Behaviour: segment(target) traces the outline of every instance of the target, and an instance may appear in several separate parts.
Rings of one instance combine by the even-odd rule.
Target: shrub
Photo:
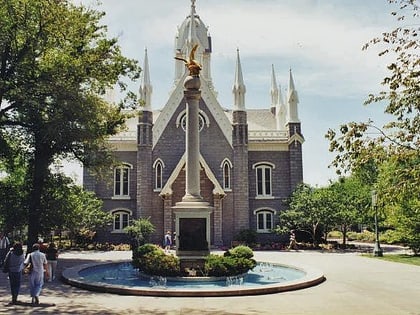
[[[253,252],[249,247],[245,246],[239,246],[225,252],[223,256],[217,255],[209,255],[206,259],[204,267],[206,274],[210,276],[233,276],[245,273],[252,269],[256,266],[256,262],[253,258]]]
[[[354,232],[348,232],[347,235],[347,239],[350,241],[354,240],[359,241],[373,242],[375,239],[375,234],[372,232],[366,230],[360,233]]]
[[[235,236],[235,241],[240,241],[238,242],[244,243],[249,246],[255,244],[257,239],[257,233],[255,230],[251,229],[244,229],[239,232],[238,235]]]
[[[390,229],[380,234],[380,240],[385,243],[390,244],[404,243],[403,238],[405,237],[399,232],[394,230],[390,230]]]
[[[133,250],[133,258],[132,263],[135,268],[139,268],[143,272],[149,275],[162,276],[179,276],[180,274],[179,259],[172,255],[166,255],[162,249],[159,246],[151,244],[145,244]]]
[[[180,270],[179,259],[172,255],[167,255],[162,251],[164,250],[160,250],[149,253],[144,256],[144,265],[141,266],[141,270],[147,274],[151,275],[160,276],[180,276]]]
[[[253,252],[248,246],[239,246],[229,250],[222,255],[211,254],[206,257],[204,267],[204,274],[210,276],[233,276],[245,273],[252,269],[256,266],[256,262],[253,258]],[[145,244],[133,250],[133,258],[132,263],[134,267],[149,275],[160,276],[179,276],[181,275],[179,259],[172,255],[167,255],[159,246],[151,244]]]
[[[141,270],[141,266],[145,264],[144,258],[146,254],[159,250],[159,247],[153,244],[147,244],[134,248],[132,254],[132,259],[133,257],[132,263],[135,268],[140,268]]]
[[[238,246],[231,249],[230,249],[224,253],[224,256],[231,256],[235,258],[243,258],[250,259],[253,257],[253,253],[252,249],[247,246],[241,245]]]
[[[228,270],[225,257],[219,255],[211,254],[210,255],[206,257],[206,259],[204,267],[205,274],[209,276],[214,276],[216,277],[221,276],[225,276],[228,272]]]
[[[328,238],[338,239],[342,239],[343,236],[341,231],[333,230],[335,231],[330,231],[328,234]]]

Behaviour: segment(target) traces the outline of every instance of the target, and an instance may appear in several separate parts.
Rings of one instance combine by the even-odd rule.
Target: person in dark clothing
[[[8,253],[10,244],[8,237],[2,232],[0,232],[0,267],[3,266],[3,263],[7,253]]]
[[[45,252],[48,264],[49,277],[48,282],[55,280],[56,275],[56,271],[58,259],[58,251],[54,243],[55,242],[51,242],[47,248]]]
[[[17,300],[19,293],[21,285],[22,271],[24,267],[24,255],[21,243],[17,242],[13,246],[7,255],[5,261],[9,260],[8,261],[9,269],[8,277],[9,275],[10,286],[12,298],[12,304],[18,304]]]

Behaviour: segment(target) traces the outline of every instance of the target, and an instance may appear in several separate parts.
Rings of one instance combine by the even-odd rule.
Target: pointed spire
[[[288,110],[288,122],[299,122],[297,105],[299,102],[297,91],[296,91],[292,74],[292,70],[290,68],[289,73],[289,82],[287,98]]]
[[[239,49],[237,49],[237,56],[235,72],[235,76],[234,83],[232,91],[234,95],[234,109],[237,110],[245,110],[245,98],[246,88],[244,83],[241,65],[239,53]]]
[[[195,0],[191,0],[191,10],[190,17],[189,32],[188,39],[189,49],[193,49],[192,48],[194,45],[196,40],[195,23],[195,17],[196,13],[195,4]]]
[[[141,84],[139,90],[140,94],[140,98],[144,103],[143,111],[151,111],[151,97],[153,89],[151,83],[150,79],[149,64],[148,60],[147,47],[145,50],[144,64],[143,68]]]
[[[279,85],[278,91],[279,91],[278,95],[278,99],[276,107],[276,120],[277,130],[285,130],[286,128],[287,109],[285,104],[284,101],[281,90],[281,86]]]
[[[279,95],[279,91],[277,86],[275,73],[274,66],[275,65],[272,65],[272,69],[271,84],[271,88],[270,92],[271,96],[271,108],[276,108],[276,106],[278,103]]]

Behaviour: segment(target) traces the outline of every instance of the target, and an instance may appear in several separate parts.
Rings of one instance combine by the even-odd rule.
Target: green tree
[[[93,168],[111,160],[107,149],[106,138],[120,131],[123,126],[126,117],[123,113],[124,106],[133,105],[136,101],[133,93],[127,91],[123,79],[127,76],[131,79],[138,79],[139,69],[136,62],[123,56],[115,38],[108,39],[106,26],[99,24],[104,13],[82,6],[74,5],[71,1],[37,0],[0,0],[0,138],[1,145],[8,146],[11,135],[22,143],[21,150],[25,152],[28,159],[29,214],[28,223],[28,244],[35,242],[40,231],[40,220],[42,216],[42,199],[49,172],[50,165],[57,159],[69,157],[77,158],[86,166]],[[108,88],[112,88],[116,83],[126,96],[123,102],[117,106],[105,102],[102,97]]]
[[[71,233],[75,238],[79,237],[79,240],[91,241],[99,228],[103,228],[108,224],[112,222],[112,218],[111,214],[102,210],[102,201],[96,197],[94,193],[85,190],[77,185],[74,185],[70,187],[71,189],[71,193],[69,197],[69,207],[72,207],[71,215],[66,216],[65,227],[66,229],[71,231]]]
[[[420,177],[417,180],[417,185],[411,181],[406,181],[407,176],[410,176],[410,169],[417,167],[420,163],[420,157],[414,158],[408,161],[406,159],[400,160],[394,156],[381,166],[381,170],[377,185],[378,189],[381,193],[379,196],[379,202],[380,210],[387,215],[385,223],[390,227],[394,229],[397,239],[405,244],[412,249],[415,255],[420,254],[420,187],[418,183],[420,183]]]
[[[279,225],[275,232],[281,234],[289,231],[292,229],[296,229],[308,233],[311,237],[314,244],[318,244],[318,239],[317,235],[321,233],[324,226],[330,226],[333,221],[334,213],[331,205],[332,203],[331,194],[329,190],[325,188],[314,188],[303,183],[302,185],[298,186],[292,195],[288,210],[280,213],[279,218]]]
[[[399,224],[398,220],[393,220],[395,226],[401,228],[401,232],[409,239],[416,239],[417,228],[420,224],[419,217],[415,214],[418,212],[419,192],[417,188],[420,181],[420,95],[419,91],[420,81],[420,57],[418,53],[420,46],[418,22],[419,7],[416,0],[388,0],[393,5],[399,6],[392,14],[397,18],[397,27],[389,32],[385,32],[379,37],[373,39],[364,45],[363,49],[370,49],[374,47],[380,47],[379,56],[387,56],[393,60],[387,67],[389,72],[382,82],[385,89],[377,94],[371,94],[366,101],[366,105],[373,103],[383,104],[385,113],[389,114],[389,121],[382,126],[378,126],[371,120],[364,122],[352,122],[341,125],[338,131],[330,129],[326,135],[330,142],[330,151],[336,152],[336,156],[332,163],[338,173],[357,170],[367,163],[372,163],[376,166],[378,182],[371,182],[384,202],[384,210],[386,215],[394,215],[397,210],[401,217],[407,219],[406,224]]]
[[[28,196],[28,188],[26,184],[26,178],[27,166],[24,157],[14,148],[17,144],[10,141],[11,145],[7,151],[1,150],[6,148],[0,146],[0,174],[3,174],[0,177],[0,229],[8,233],[22,229],[27,226],[27,220],[28,208],[27,204]]]
[[[342,241],[344,247],[346,244],[347,233],[353,225],[364,222],[362,220],[366,217],[365,213],[370,207],[370,190],[369,186],[363,185],[355,176],[347,178],[341,178],[336,182],[331,185],[329,189],[333,193],[334,222],[336,226],[339,226],[343,236]]]
[[[330,142],[330,151],[337,153],[332,165],[336,167],[338,172],[351,171],[370,160],[374,160],[379,164],[392,154],[409,159],[420,154],[420,95],[418,91],[420,84],[419,80],[420,72],[420,57],[418,53],[420,46],[420,42],[418,34],[418,17],[419,7],[416,0],[388,0],[393,4],[399,4],[400,12],[392,12],[396,17],[399,24],[395,29],[389,32],[384,32],[381,37],[374,38],[363,46],[363,50],[373,47],[380,47],[379,56],[387,56],[393,60],[388,66],[389,74],[383,79],[382,85],[386,88],[377,94],[370,94],[365,104],[378,103],[385,105],[384,112],[388,114],[390,121],[381,127],[370,120],[366,122],[351,122],[340,126],[339,131],[330,129],[326,135]],[[419,170],[417,168],[411,171],[418,174]],[[416,179],[411,175],[409,179]]]
[[[129,226],[125,227],[124,230],[131,236],[133,244],[132,243],[132,248],[136,248],[145,244],[149,242],[150,236],[154,233],[155,229],[154,225],[151,223],[150,218],[140,218],[136,220],[132,220]]]

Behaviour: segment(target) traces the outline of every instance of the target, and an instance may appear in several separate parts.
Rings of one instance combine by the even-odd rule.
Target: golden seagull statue
[[[202,68],[201,64],[196,60],[194,58],[195,52],[197,49],[199,45],[197,44],[195,44],[192,49],[190,53],[189,60],[187,60],[183,58],[178,57],[174,57],[175,59],[183,61],[188,69],[191,76],[198,76],[200,71]]]

